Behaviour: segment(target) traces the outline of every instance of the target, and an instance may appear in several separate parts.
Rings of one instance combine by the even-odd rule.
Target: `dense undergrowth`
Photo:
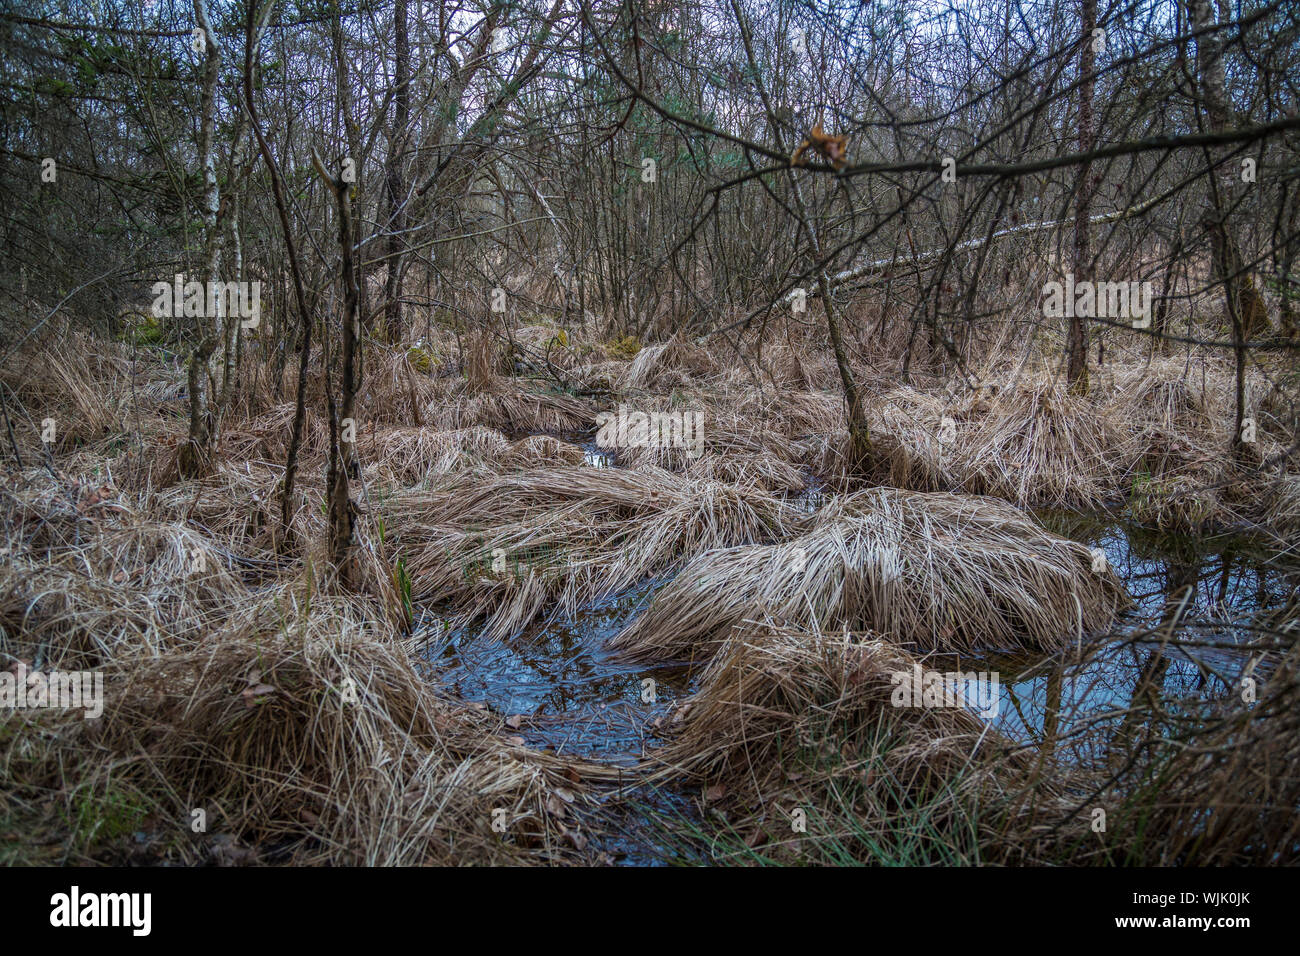
[[[1111,725],[1035,742],[1009,740],[966,709],[894,708],[891,675],[912,670],[932,652],[1015,648],[1059,661],[1082,659],[1127,603],[1122,582],[1080,545],[1046,530],[1027,508],[1107,510],[1165,531],[1244,528],[1275,549],[1300,532],[1300,477],[1284,465],[1293,436],[1281,387],[1261,370],[1248,383],[1259,436],[1243,460],[1225,456],[1231,367],[1188,355],[1122,355],[1097,372],[1088,395],[1070,395],[1049,368],[986,366],[983,386],[949,388],[935,375],[906,385],[861,366],[874,445],[871,461],[850,465],[834,364],[822,346],[772,346],[748,363],[731,362],[715,343],[605,341],[592,329],[523,327],[478,362],[491,373],[470,375],[452,334],[413,351],[369,349],[357,411],[359,586],[344,593],[325,570],[325,427],[309,414],[288,540],[277,525],[296,373],[245,360],[221,419],[219,452],[206,475],[178,482],[173,463],[186,428],[185,372],[162,344],[108,340],[51,328],[6,359],[0,381],[8,406],[0,579],[0,650],[9,669],[92,670],[104,676],[103,716],[39,709],[0,711],[0,861],[34,862],[608,863],[602,838],[654,788],[692,795],[700,813],[656,816],[656,848],[667,858],[735,863],[1284,863],[1297,858],[1300,767],[1294,608],[1259,623],[1257,699],[1207,699],[1189,711],[1146,694],[1116,733]],[[504,641],[543,616],[622,591],[651,576],[672,579],[613,645],[635,660],[692,662],[697,691],[677,708],[667,743],[630,772],[525,746],[504,714],[464,702],[416,672],[420,612]],[[621,407],[702,414],[703,453],[676,447],[618,448],[615,469],[585,465],[597,414]],[[796,496],[815,485],[829,500],[815,515]],[[309,366],[308,405],[324,405],[319,369]]]

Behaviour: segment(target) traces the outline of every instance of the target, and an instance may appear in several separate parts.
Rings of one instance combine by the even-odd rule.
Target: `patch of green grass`
[[[821,740],[794,745],[782,762],[791,778],[809,781],[751,807],[708,808],[701,817],[645,802],[636,806],[654,836],[651,841],[664,861],[681,865],[818,866],[888,866],[979,865],[984,858],[980,838],[980,807],[971,797],[963,795],[962,779],[932,780],[920,793],[894,784],[884,758],[891,744],[884,730],[872,743],[865,759],[844,758],[839,745],[847,731],[830,730]]]
[[[126,323],[122,335],[123,339],[138,347],[150,347],[161,346],[166,338],[166,332],[155,316],[142,313],[135,313],[125,319]]]
[[[76,842],[88,848],[113,843],[139,830],[149,810],[138,794],[109,782],[101,791],[92,785],[79,788],[74,795],[68,820]]]
[[[406,619],[411,620],[413,611],[412,600],[412,581],[406,569],[403,557],[399,556],[395,567],[394,576],[395,583],[401,599]]]

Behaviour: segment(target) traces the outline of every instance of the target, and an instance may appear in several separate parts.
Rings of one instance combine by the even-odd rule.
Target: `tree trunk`
[[[1231,196],[1236,178],[1230,170],[1220,175],[1219,168],[1223,155],[1223,149],[1211,149],[1207,151],[1209,206],[1201,224],[1210,237],[1213,273],[1223,285],[1235,357],[1235,407],[1231,449],[1235,458],[1244,456],[1246,344],[1263,306],[1245,269],[1235,231],[1230,223]],[[1188,0],[1189,25],[1196,36],[1196,56],[1199,103],[1204,110],[1210,132],[1222,132],[1229,127],[1230,115],[1221,45],[1212,30],[1216,22],[1208,0]],[[1221,3],[1219,16],[1222,23],[1231,16],[1225,4]]]
[[[308,307],[296,245],[293,238],[283,180],[277,163],[261,130],[253,90],[253,56],[273,5],[269,2],[263,9],[262,20],[255,31],[255,4],[250,3],[247,10],[245,44],[244,79],[245,102],[249,115],[249,122],[270,175],[273,195],[288,259],[301,326],[301,348],[294,415],[286,461],[283,487],[281,495],[281,519],[279,547],[284,548],[292,539],[292,506],[298,454],[305,421],[305,394],[312,333],[311,313]]]
[[[200,105],[199,156],[204,181],[203,216],[205,238],[203,279],[205,290],[218,281],[219,241],[219,197],[214,146],[215,100],[220,64],[220,51],[202,0],[194,0],[195,17],[203,32],[205,55]],[[202,475],[210,467],[212,418],[208,393],[209,361],[221,339],[220,319],[215,316],[201,315],[197,330],[199,341],[188,357],[187,382],[190,405],[190,416],[187,440],[180,448],[177,459],[177,471],[180,478],[187,479]]]
[[[1094,148],[1095,136],[1093,113],[1095,54],[1093,33],[1096,27],[1097,0],[1082,0],[1080,57],[1079,61],[1080,83],[1078,94],[1078,141],[1080,153],[1086,154]],[[1072,271],[1076,283],[1092,280],[1090,256],[1090,210],[1094,188],[1090,161],[1084,161],[1080,167],[1076,197]],[[1085,318],[1076,314],[1069,319],[1067,343],[1067,384],[1070,391],[1077,394],[1086,394],[1088,389],[1087,335]]]
[[[348,472],[355,459],[355,424],[354,413],[357,384],[356,368],[360,335],[358,309],[358,290],[353,261],[353,227],[349,185],[340,177],[332,180],[317,155],[312,154],[317,170],[335,195],[338,207],[341,260],[341,278],[343,289],[341,397],[336,407],[332,393],[327,391],[330,421],[331,448],[327,475],[328,513],[328,556],[340,582],[346,587],[356,587],[359,577],[359,568],[356,562],[354,532],[354,507],[351,501]]]
[[[809,213],[797,175],[791,168],[788,173],[797,216],[808,237],[812,252],[818,263],[817,282],[828,331],[846,403],[850,445],[851,467],[860,468],[868,465],[872,454],[870,432],[863,407],[861,394],[854,378],[843,339],[840,321],[834,308],[829,277],[823,263],[823,249],[815,226],[809,217]],[[750,68],[754,76],[778,148],[784,153],[786,149],[781,136],[781,128],[757,63],[747,22],[737,0],[732,0],[731,7],[741,34]]]
[[[385,285],[385,316],[386,336],[389,342],[399,342],[404,332],[400,283],[402,264],[402,249],[407,218],[403,193],[404,185],[402,165],[404,161],[409,120],[409,51],[407,13],[408,0],[395,0],[394,13],[395,43],[394,122],[391,134],[386,184],[388,211],[387,271]]]

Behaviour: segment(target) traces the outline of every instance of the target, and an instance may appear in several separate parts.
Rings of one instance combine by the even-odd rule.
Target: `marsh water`
[[[423,620],[424,660],[437,683],[463,701],[480,702],[510,719],[514,732],[530,745],[558,753],[633,767],[658,738],[654,722],[665,718],[673,701],[691,692],[690,678],[683,667],[648,667],[623,661],[607,649],[607,642],[642,610],[668,578],[646,580],[618,594],[589,603],[572,614],[553,614],[506,641],[482,640],[474,628],[445,630],[436,612],[431,610]],[[585,466],[599,468],[616,466],[616,454],[598,447],[588,436],[561,436],[583,447]]]
[[[933,655],[925,663],[932,670],[988,673],[997,706],[984,714],[999,730],[1026,743],[1065,735],[1077,721],[1117,720],[1138,694],[1156,693],[1168,701],[1214,699],[1237,691],[1240,677],[1252,667],[1252,654],[1243,648],[1260,613],[1282,605],[1297,583],[1297,564],[1284,563],[1243,536],[1156,535],[1111,516],[1038,513],[1038,520],[1056,533],[1102,551],[1134,600],[1108,635],[1089,637],[1085,653],[1060,655],[986,654],[977,658]],[[503,716],[528,746],[632,768],[659,742],[673,702],[693,691],[691,675],[681,667],[650,667],[621,660],[607,649],[607,642],[646,608],[666,579],[661,577],[592,603],[573,614],[551,616],[504,642],[481,639],[473,628],[446,632],[432,612],[425,620],[425,659],[432,680],[460,699],[480,702]],[[653,862],[654,854],[635,834],[644,821],[628,817],[628,831],[611,850],[621,861]],[[807,510],[816,512],[830,496],[815,486],[790,500]],[[647,798],[680,815],[688,801],[680,793],[654,793]],[[584,441],[587,465],[614,468],[615,457]]]
[[[460,699],[481,702],[512,720],[513,731],[530,745],[561,754],[632,766],[657,739],[654,722],[665,717],[672,701],[690,692],[690,683],[685,668],[649,667],[619,660],[605,644],[644,608],[663,580],[643,582],[618,595],[588,604],[573,614],[548,618],[506,641],[483,640],[471,630],[452,631],[429,640],[425,654],[439,684]]]
[[[1261,677],[1259,653],[1247,647],[1260,636],[1256,628],[1264,614],[1283,606],[1295,589],[1300,568],[1242,534],[1201,536],[1158,534],[1110,517],[1040,514],[1038,520],[1057,533],[1103,551],[1133,600],[1106,638],[1093,638],[1078,664],[1002,656],[992,658],[1000,673],[998,727],[1013,737],[1034,740],[1042,738],[1045,715],[1059,714],[1058,733],[1067,733],[1072,723],[1116,715],[1128,708],[1138,691],[1156,693],[1168,703],[1221,698],[1242,692],[1241,679],[1248,674]]]

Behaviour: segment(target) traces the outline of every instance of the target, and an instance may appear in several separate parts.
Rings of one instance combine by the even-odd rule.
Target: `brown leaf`
[[[505,722],[507,726],[513,729],[518,729],[522,726],[524,719],[524,715],[520,714],[515,714],[506,718]]]
[[[105,501],[113,495],[113,488],[109,485],[105,484],[96,489],[91,491],[82,501],[77,504],[77,511],[83,514],[92,507]]]

